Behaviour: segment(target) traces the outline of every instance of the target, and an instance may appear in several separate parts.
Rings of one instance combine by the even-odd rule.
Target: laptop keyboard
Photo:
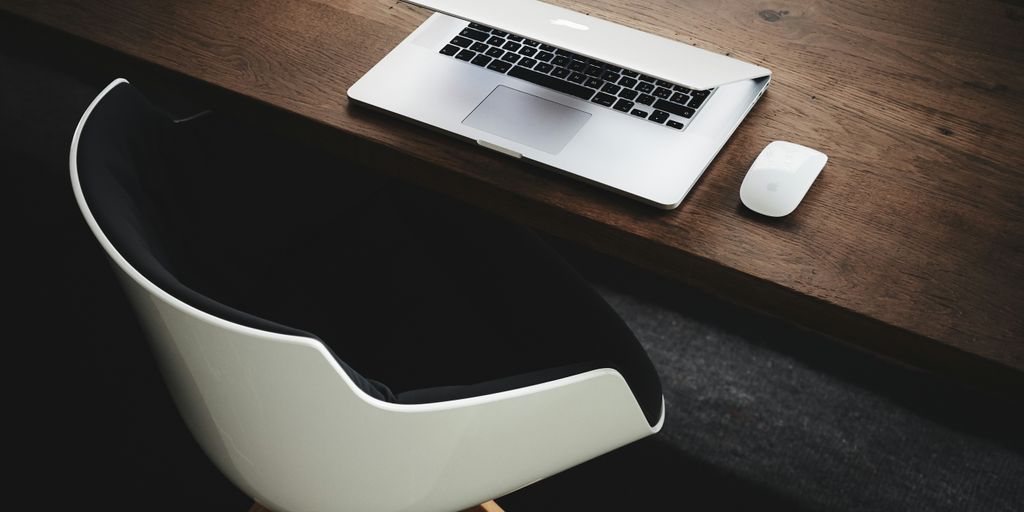
[[[656,123],[681,131],[698,112],[714,90],[694,90],[583,56],[476,23],[471,23],[440,50],[441,54],[517,78]]]

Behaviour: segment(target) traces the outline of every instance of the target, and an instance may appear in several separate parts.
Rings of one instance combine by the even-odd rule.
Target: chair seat
[[[258,501],[276,510],[444,511],[463,508],[502,495],[658,431],[663,417],[658,375],[630,331],[601,298],[535,234],[472,209],[405,187],[356,178],[365,174],[299,148],[277,149],[274,137],[218,131],[216,123],[175,123],[121,80],[115,80],[87,108],[72,140],[70,166],[73,190],[87,224],[110,257],[150,341],[181,415],[204,450],[233,482]]]
[[[398,403],[425,403],[477,396],[544,382],[598,368],[615,368],[625,377],[652,426],[661,416],[661,387],[655,370],[631,331],[601,297],[545,241],[527,229],[472,208],[408,187],[392,184],[365,201],[357,214],[322,220],[316,234],[272,262],[264,283],[247,292],[250,297],[267,296],[261,316],[315,334],[340,358],[369,379],[387,384]]]
[[[502,391],[603,367],[617,369],[628,383],[651,426],[661,416],[661,389],[657,374],[635,336],[603,299],[539,237],[527,229],[467,206],[354,169],[341,168],[338,161],[308,147],[281,147],[281,139],[222,125],[214,114],[186,124],[173,124],[130,86],[113,89],[82,135],[84,140],[103,133],[104,139],[83,145],[82,162],[124,160],[109,174],[83,175],[83,186],[94,200],[94,213],[124,257],[157,284],[185,302],[233,322],[273,332],[321,339],[363,391],[380,400],[409,403],[442,401]],[[149,203],[133,203],[131,195],[152,197]],[[173,153],[154,141],[173,140]],[[127,124],[135,130],[109,129]]]

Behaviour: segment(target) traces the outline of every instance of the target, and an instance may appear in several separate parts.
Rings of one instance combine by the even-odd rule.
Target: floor
[[[1024,425],[1020,404],[989,396],[884,360],[774,318],[752,312],[605,257],[563,244],[562,251],[591,281],[634,330],[660,372],[665,389],[667,412],[665,427],[657,436],[527,489],[498,502],[536,510],[622,510],[638,504],[653,509],[678,501],[696,509],[919,510],[1024,510]]]
[[[560,240],[551,240],[628,322],[657,365],[666,391],[667,417],[663,432],[498,500],[508,510],[779,509],[794,510],[1024,510],[1024,417],[1020,401],[976,391],[881,359],[775,319],[742,308]],[[39,509],[100,502],[106,510],[244,510],[250,502],[210,465],[181,424],[101,255],[79,218],[66,177],[67,146],[79,114],[110,76],[57,45],[41,49],[39,43],[56,37],[38,29],[30,34],[0,30],[0,197],[4,218],[4,289],[16,305],[4,315],[13,370],[7,373],[13,446],[12,463]],[[0,18],[2,30],[12,21]]]

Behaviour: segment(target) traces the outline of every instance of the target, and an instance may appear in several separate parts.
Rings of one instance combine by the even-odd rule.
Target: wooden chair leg
[[[504,512],[502,508],[493,501],[489,501],[489,502],[473,507],[462,512]],[[249,512],[270,512],[272,511],[255,502]]]
[[[493,500],[471,508],[463,512],[504,512],[502,508]]]

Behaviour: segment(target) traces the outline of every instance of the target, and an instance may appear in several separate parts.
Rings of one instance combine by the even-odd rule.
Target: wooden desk
[[[0,0],[0,8],[296,115],[309,130],[327,133],[327,143],[371,167],[427,186],[740,302],[778,315],[902,361],[1001,388],[1021,388],[1024,355],[1024,8],[1003,1],[947,2],[871,0],[831,1],[554,1],[565,6],[771,68],[776,81],[679,209],[666,213],[349,104],[344,91],[428,15],[426,11],[388,0]],[[748,213],[739,203],[738,189],[746,169],[765,143],[784,138],[828,152],[829,164],[795,215],[773,222]]]

